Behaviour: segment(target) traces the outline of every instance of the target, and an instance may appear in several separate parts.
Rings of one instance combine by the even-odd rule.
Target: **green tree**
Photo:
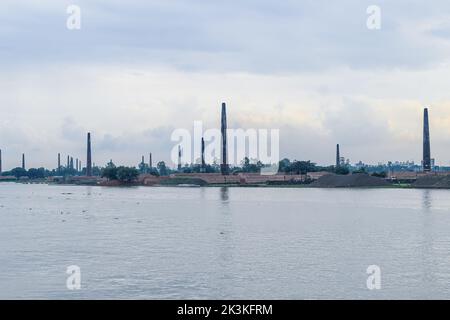
[[[317,172],[318,170],[315,163],[313,163],[310,161],[294,161],[291,165],[291,172],[297,174],[306,174],[309,172]]]
[[[381,178],[385,178],[387,177],[387,173],[384,171],[380,172],[376,172],[372,173],[372,176]]]
[[[11,175],[16,177],[17,178],[28,176],[28,174],[26,170],[20,167],[13,168],[10,172]]]
[[[46,177],[46,170],[43,168],[30,168],[27,173],[28,177],[31,179],[41,179]]]
[[[350,171],[349,170],[346,166],[340,166],[336,168],[335,169],[335,173],[339,175],[345,175],[349,174]]]
[[[285,158],[279,161],[279,172],[282,173],[290,173],[291,171],[291,163],[289,159]]]
[[[241,162],[242,167],[242,171],[248,173],[256,173],[260,172],[262,167],[264,167],[264,165],[259,161],[257,161],[253,160],[254,164],[248,157],[245,157]]]
[[[122,182],[126,182],[129,183],[135,181],[139,175],[139,173],[137,169],[132,167],[127,167],[121,166],[117,168],[117,179]]]
[[[361,173],[367,173],[366,169],[365,167],[362,167],[359,169],[352,172],[356,174]]]
[[[150,169],[149,170],[149,165],[145,163],[142,163],[142,162],[138,164],[139,172],[142,173],[149,173]]]
[[[161,161],[157,163],[157,168],[161,176],[164,176],[168,174],[167,172],[167,168],[165,162],[163,161]]]
[[[100,176],[101,174],[101,170],[98,166],[94,166],[93,168],[92,166],[92,175],[95,176]]]
[[[118,169],[112,161],[110,161],[106,166],[106,167],[101,170],[101,177],[107,178],[109,180],[116,180],[118,179],[117,174]]]

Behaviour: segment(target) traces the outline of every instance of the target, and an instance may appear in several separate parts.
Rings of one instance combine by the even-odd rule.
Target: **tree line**
[[[118,180],[124,182],[130,182],[136,180],[139,174],[150,174],[156,176],[166,176],[175,173],[220,173],[220,165],[215,162],[212,164],[206,164],[203,166],[200,164],[186,164],[179,169],[175,170],[167,166],[164,161],[159,161],[155,167],[150,167],[145,163],[141,163],[136,167],[117,166],[111,161],[104,167],[95,166],[92,168],[93,176],[105,177],[110,180]],[[301,161],[284,158],[278,162],[278,174],[303,175],[312,172],[324,171],[344,175],[350,173],[351,169],[345,165],[337,167],[333,166],[320,166],[313,162],[309,161]],[[2,173],[3,176],[13,176],[18,179],[25,177],[32,179],[42,179],[54,176],[82,176],[86,174],[86,169],[84,168],[80,171],[70,168],[62,167],[58,169],[49,170],[44,168],[31,168],[27,170],[19,167]],[[250,159],[246,156],[241,162],[239,166],[232,166],[230,169],[231,174],[246,173],[260,173],[263,168],[271,166],[254,159]],[[354,173],[370,173],[382,177],[386,176],[385,171],[375,172],[366,172],[365,167],[352,172]]]

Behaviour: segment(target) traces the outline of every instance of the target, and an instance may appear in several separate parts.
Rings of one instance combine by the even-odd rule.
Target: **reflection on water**
[[[232,279],[234,275],[232,270],[230,269],[230,265],[235,263],[234,258],[234,249],[232,245],[233,241],[233,218],[230,214],[229,201],[230,200],[229,193],[230,191],[228,187],[222,187],[215,190],[220,193],[220,204],[221,202],[220,210],[221,214],[217,222],[218,231],[217,252],[218,263],[217,264],[217,270],[221,277],[225,279]],[[226,296],[228,291],[226,287],[221,284],[222,282],[220,281],[216,284],[221,295]]]
[[[438,277],[436,273],[435,264],[438,262],[435,258],[437,254],[434,249],[434,219],[432,207],[432,196],[433,190],[425,189],[419,191],[422,193],[422,209],[423,207],[422,216],[423,221],[422,228],[422,240],[420,246],[421,260],[418,269],[421,269],[421,275],[422,282],[427,291],[431,293],[437,285]]]
[[[221,213],[225,215],[229,215],[230,214],[229,201],[230,200],[229,195],[230,192],[229,187],[222,187],[217,190],[221,193],[220,194]]]
[[[221,187],[220,190],[220,194],[222,202],[228,202],[229,200],[229,187]]]
[[[0,183],[0,298],[84,298],[233,299],[385,298],[403,298],[450,299],[450,190],[360,189],[250,188],[112,188],[8,184]],[[80,266],[82,274],[82,291],[66,290],[66,268],[71,265]],[[380,266],[382,273],[382,291],[371,291],[366,288],[367,267],[374,264]]]
[[[431,193],[432,191],[428,189],[423,189],[422,192],[422,200],[423,208],[428,211],[429,210],[430,210],[432,206],[432,202]]]

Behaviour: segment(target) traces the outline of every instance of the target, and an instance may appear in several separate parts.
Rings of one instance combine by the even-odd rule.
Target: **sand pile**
[[[326,175],[311,183],[312,187],[328,188],[349,187],[379,187],[386,186],[390,185],[385,179],[371,176],[367,174],[361,173],[356,174],[342,175],[331,174]]]
[[[161,181],[160,184],[166,186],[189,185],[202,186],[203,186],[207,184],[207,182],[203,180],[198,178],[180,177],[175,177],[177,178],[172,178],[164,180]]]
[[[425,176],[419,177],[412,185],[413,187],[422,188],[450,188],[450,175],[444,176],[431,175],[427,175]]]

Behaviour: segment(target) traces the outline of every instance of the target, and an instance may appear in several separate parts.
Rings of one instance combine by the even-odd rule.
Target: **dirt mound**
[[[412,185],[413,187],[422,188],[450,188],[450,175],[444,176],[431,175],[427,175],[425,176],[419,177]]]
[[[204,180],[197,178],[178,177],[176,178],[172,178],[164,180],[161,181],[160,184],[166,186],[188,185],[190,185],[203,186],[207,184]]]
[[[347,188],[354,187],[377,187],[388,186],[389,184],[385,179],[368,175],[368,174],[359,173],[357,174],[341,175],[331,174],[323,176],[311,184],[312,187],[328,188],[332,188],[347,187]]]

